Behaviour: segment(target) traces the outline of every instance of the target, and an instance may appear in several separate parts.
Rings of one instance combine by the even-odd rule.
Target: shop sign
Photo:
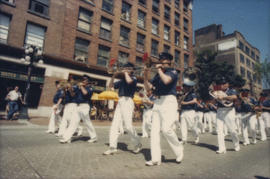
[[[23,81],[27,81],[27,75],[17,73],[7,72],[0,71],[0,77],[5,78],[18,80]],[[31,82],[42,83],[44,83],[44,79],[43,77],[33,76],[31,78]]]

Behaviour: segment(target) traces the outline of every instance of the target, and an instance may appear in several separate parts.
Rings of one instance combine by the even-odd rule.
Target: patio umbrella
[[[101,100],[117,100],[118,98],[118,93],[117,93],[113,91],[105,91],[101,92],[98,96],[98,98]]]
[[[135,94],[133,98],[134,103],[137,104],[142,104],[142,98],[137,94]]]
[[[93,93],[92,98],[91,96],[91,100],[99,100],[99,94],[97,93]]]

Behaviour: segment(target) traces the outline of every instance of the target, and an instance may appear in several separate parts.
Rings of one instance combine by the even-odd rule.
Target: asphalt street
[[[109,131],[109,126],[96,126],[98,137],[98,143],[87,143],[88,138],[86,129],[85,128],[82,137],[74,137],[71,144],[60,144],[55,135],[45,133],[46,127],[25,122],[25,125],[4,125],[0,126],[0,178],[24,179],[25,178],[44,178],[48,179],[67,178],[75,179],[86,178],[134,178],[141,179],[178,178],[257,178],[259,179],[270,178],[270,138],[264,142],[260,141],[255,145],[243,146],[241,143],[241,149],[238,153],[233,150],[233,145],[229,136],[226,137],[227,154],[216,154],[217,146],[217,136],[212,134],[207,133],[201,135],[199,144],[196,145],[191,142],[194,140],[189,134],[189,141],[184,147],[184,158],[181,164],[177,164],[173,153],[165,139],[161,137],[162,153],[162,165],[150,167],[145,166],[145,161],[150,160],[150,138],[140,138],[144,148],[138,155],[131,152],[133,148],[127,134],[120,136],[118,145],[119,149],[118,154],[107,156],[101,154],[108,149]],[[141,132],[141,127],[136,127],[139,136]],[[180,131],[177,131],[178,135],[180,138]]]

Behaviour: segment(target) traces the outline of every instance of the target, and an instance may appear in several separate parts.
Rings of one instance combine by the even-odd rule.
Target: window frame
[[[87,32],[89,32],[90,34],[92,25],[93,12],[89,10],[85,9],[81,7],[79,8],[78,19],[77,28],[80,30]],[[82,12],[88,13],[87,16],[88,14],[90,18],[89,21],[85,20],[81,18],[80,17],[80,16]],[[89,31],[85,29],[80,27],[79,24],[79,22],[82,22],[88,25],[89,25]]]

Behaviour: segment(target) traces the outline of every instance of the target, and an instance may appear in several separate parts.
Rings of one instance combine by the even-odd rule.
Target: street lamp
[[[25,93],[24,98],[23,100],[24,104],[22,107],[19,118],[22,119],[29,119],[28,112],[28,101],[30,89],[31,84],[31,80],[32,72],[34,65],[34,63],[38,63],[42,64],[43,63],[42,56],[42,51],[40,47],[37,47],[33,45],[29,45],[25,47],[24,56],[24,58],[20,58],[22,62],[27,64],[28,68],[27,77],[27,81]]]

